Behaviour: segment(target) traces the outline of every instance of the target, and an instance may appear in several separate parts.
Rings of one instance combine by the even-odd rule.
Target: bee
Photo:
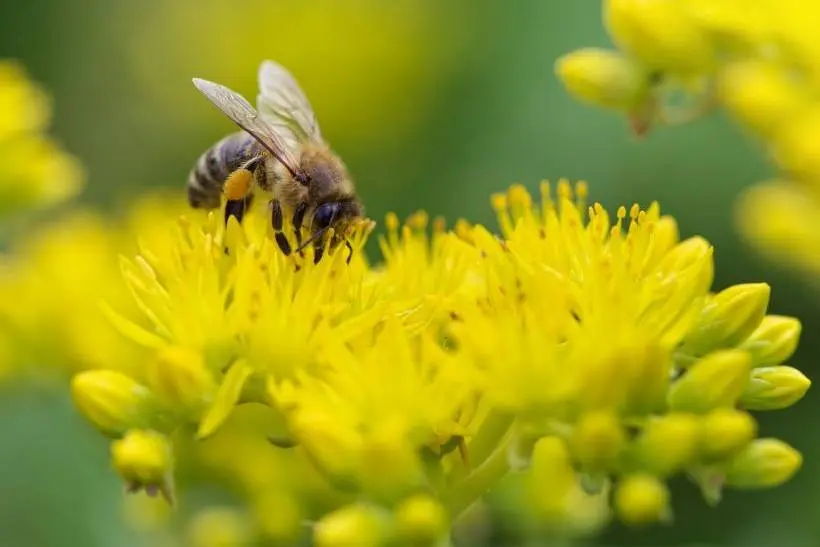
[[[202,154],[191,171],[187,183],[188,201],[193,208],[215,209],[220,207],[222,195],[226,198],[225,223],[233,216],[240,221],[254,199],[254,186],[269,196],[270,215],[276,243],[284,254],[300,253],[309,245],[314,245],[314,264],[321,260],[329,229],[333,229],[332,249],[344,240],[349,252],[347,262],[352,258],[352,247],[346,237],[349,230],[364,213],[346,166],[324,141],[314,112],[306,96],[293,77],[284,67],[272,61],[263,61],[258,72],[259,92],[255,109],[244,97],[223,85],[197,78],[193,79],[194,86],[242,130],[222,139]],[[286,214],[290,216],[296,242],[294,250],[283,231]],[[302,228],[308,225],[310,236],[302,242]]]

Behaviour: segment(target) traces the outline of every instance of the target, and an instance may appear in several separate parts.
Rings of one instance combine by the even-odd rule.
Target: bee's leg
[[[295,208],[292,220],[292,224],[296,241],[298,251],[299,249],[300,257],[302,254],[301,248],[302,246],[302,232],[301,232],[305,214],[307,210],[307,203],[303,202],[298,204]]]
[[[275,239],[277,244],[284,255],[289,256],[292,251],[289,241],[283,232],[283,214],[281,204],[276,198],[270,201],[271,207],[271,220]]]
[[[346,259],[346,264],[350,264],[353,254],[354,251],[352,246],[350,242],[346,240],[345,243],[346,247],[348,251],[348,255]]]
[[[320,241],[313,244],[314,249],[314,264],[318,264],[321,260],[323,256],[324,250],[324,245]]]
[[[228,200],[225,205],[224,214],[224,220],[226,227],[231,216],[235,217],[240,224],[244,216],[253,201],[253,195],[249,194],[243,198],[235,200]],[[226,245],[223,250],[226,255],[231,254],[229,249]]]
[[[251,205],[253,200],[253,194],[249,194],[241,199],[229,200],[226,203],[224,213],[224,222],[227,224],[231,216],[235,217],[239,223],[241,223],[245,214]]]

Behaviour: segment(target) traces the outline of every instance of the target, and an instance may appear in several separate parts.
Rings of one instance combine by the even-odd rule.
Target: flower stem
[[[494,451],[468,475],[453,485],[449,492],[443,493],[442,500],[453,520],[457,520],[464,511],[477,501],[499,480],[508,472],[508,448],[513,434],[508,430],[501,441],[495,445]]]

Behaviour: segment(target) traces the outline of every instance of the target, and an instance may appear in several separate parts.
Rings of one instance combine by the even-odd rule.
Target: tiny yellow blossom
[[[170,504],[174,498],[174,490],[172,476],[172,455],[166,438],[157,432],[146,430],[136,430],[131,430],[121,439],[112,442],[111,451],[113,466],[127,484],[129,491],[137,491],[143,489],[150,495],[160,493]]]
[[[698,421],[694,415],[679,413],[672,413],[651,420],[643,429],[632,450],[632,455],[642,469],[659,476],[667,476],[679,471],[692,463],[697,456],[698,436]]]
[[[419,547],[436,545],[443,538],[447,537],[448,531],[448,520],[445,511],[439,502],[429,496],[417,495],[403,501],[395,512],[397,535],[408,543]]]
[[[665,483],[650,475],[634,475],[626,478],[619,484],[615,494],[615,504],[621,519],[630,524],[637,525],[647,524],[670,519],[669,493]]]
[[[154,419],[154,413],[159,409],[149,390],[124,374],[111,370],[94,370],[80,373],[72,379],[71,388],[73,399],[81,413],[103,433],[114,436],[121,435],[130,429],[148,426]]]
[[[669,393],[669,403],[672,409],[693,412],[706,412],[716,408],[733,406],[738,400],[748,384],[751,370],[751,360],[748,354],[740,350],[719,350],[699,360],[688,369],[682,378],[673,384]]]
[[[802,457],[799,452],[787,444],[776,439],[765,438],[755,440],[742,451],[729,461],[725,472],[727,485],[738,488],[754,489],[772,487],[788,481],[802,465]]]
[[[146,373],[148,385],[166,407],[183,409],[184,413],[193,413],[193,418],[198,418],[202,408],[212,401],[216,390],[216,383],[211,372],[207,369],[201,355],[186,348],[170,347],[159,350],[155,360],[148,365]]]
[[[706,415],[700,425],[699,449],[702,458],[709,460],[720,460],[728,458],[752,441],[757,432],[757,425],[752,416],[744,412],[726,408],[713,411]]]
[[[703,309],[701,316],[687,337],[680,351],[696,356],[702,356],[713,350],[734,347],[748,337],[759,325],[763,319],[769,302],[770,287],[764,283],[735,285],[716,294]]]
[[[621,423],[615,416],[609,413],[598,412],[585,415],[579,420],[570,438],[570,447],[574,459],[579,462],[585,471],[593,471],[610,470],[613,466],[625,445],[626,436]]]
[[[803,397],[811,385],[811,381],[801,372],[793,367],[785,366],[755,368],[752,372],[750,383],[740,398],[739,403],[742,407],[751,410],[773,410],[785,408],[793,405]]]
[[[602,107],[632,112],[642,107],[649,98],[650,88],[650,76],[646,70],[618,52],[594,48],[585,48],[568,54],[558,59],[555,66],[556,73],[570,92],[580,99]]]
[[[764,318],[758,328],[738,347],[749,352],[752,357],[753,367],[763,367],[780,365],[792,356],[797,347],[802,329],[802,325],[798,319],[791,317],[769,315]]]

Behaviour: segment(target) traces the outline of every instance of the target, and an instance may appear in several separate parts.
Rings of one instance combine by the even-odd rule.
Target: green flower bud
[[[751,380],[748,386],[741,396],[739,403],[742,407],[751,410],[776,410],[786,408],[794,404],[803,397],[811,385],[811,381],[797,369],[787,366],[776,366],[752,369]]]
[[[768,305],[770,294],[770,286],[764,283],[734,285],[720,292],[705,306],[698,321],[688,335],[681,350],[684,353],[699,357],[717,349],[734,347],[749,337],[762,322]]]
[[[170,504],[173,499],[173,487],[171,478],[172,464],[171,450],[166,438],[157,432],[144,430],[131,430],[121,439],[113,442],[111,446],[111,453],[113,466],[128,485],[130,491],[136,491],[143,488],[150,494],[161,493]]]
[[[766,488],[777,486],[789,480],[798,470],[802,464],[802,455],[796,450],[787,444],[777,439],[766,438],[755,440],[728,462],[725,472],[726,484],[737,488],[752,489]]]
[[[704,413],[717,408],[734,406],[748,385],[751,366],[751,359],[747,352],[739,350],[719,350],[697,361],[684,373],[683,377],[673,383],[669,392],[668,400],[672,409],[685,412]]]
[[[618,52],[595,48],[583,48],[560,57],[555,64],[556,73],[570,93],[580,100],[600,107],[623,111],[633,111],[647,100],[650,87],[646,70]]]
[[[72,378],[71,390],[74,401],[83,416],[102,432],[107,435],[115,437],[123,434],[130,429],[148,426],[154,406],[153,396],[148,389],[122,373],[111,370],[92,370],[79,373]]]
[[[614,414],[603,412],[585,414],[577,423],[569,440],[570,450],[575,460],[581,464],[582,468],[588,471],[607,471],[613,466],[625,443],[625,435],[620,423]]]
[[[763,367],[780,365],[792,356],[797,347],[803,326],[797,318],[774,315],[766,315],[758,327],[739,347],[749,352],[752,357],[753,367]]]
[[[673,413],[652,420],[646,426],[635,444],[633,453],[642,469],[660,476],[670,475],[689,464],[697,456],[698,421],[695,416],[681,413],[677,414]]]
[[[607,29],[613,40],[620,48],[630,53],[651,68],[676,73],[691,74],[709,71],[714,64],[716,57],[714,47],[706,33],[691,19],[678,2],[666,0],[607,0],[604,4],[604,18]]]
[[[378,547],[386,535],[386,528],[382,516],[376,513],[374,508],[361,504],[352,504],[344,507],[325,516],[316,524],[314,534],[314,544],[318,547],[347,547],[355,545],[362,547]]]
[[[747,413],[733,409],[724,408],[715,410],[704,416],[700,423],[700,448],[701,456],[706,459],[717,460],[725,459],[740,450],[753,440],[757,433],[757,425],[753,417]]]
[[[422,547],[435,545],[448,533],[448,521],[445,510],[438,501],[428,495],[417,495],[402,502],[396,510],[395,515],[396,526],[399,537],[406,541],[411,545]]]
[[[615,506],[620,519],[624,522],[631,525],[639,525],[652,523],[668,519],[670,514],[669,505],[669,493],[665,484],[655,476],[649,475],[635,475],[624,478],[619,484],[615,494]]]

